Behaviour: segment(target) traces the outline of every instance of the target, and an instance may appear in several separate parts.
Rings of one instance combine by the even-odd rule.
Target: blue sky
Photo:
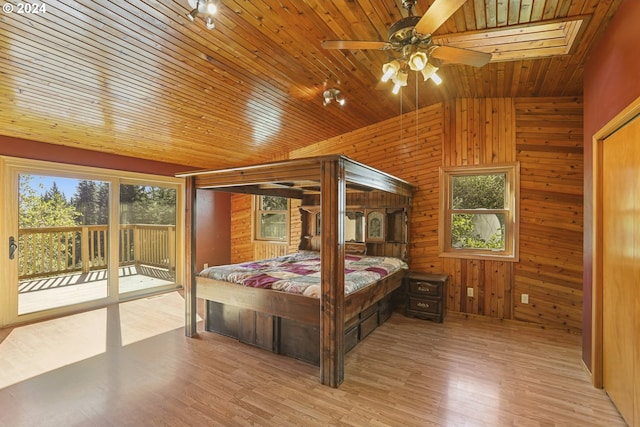
[[[40,194],[43,194],[53,186],[53,182],[55,182],[58,188],[64,195],[67,200],[71,199],[75,193],[76,188],[80,180],[76,179],[60,177],[34,175],[30,175],[31,177],[30,184],[33,189]]]

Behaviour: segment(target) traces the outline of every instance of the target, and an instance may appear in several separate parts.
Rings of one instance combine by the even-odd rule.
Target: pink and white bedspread
[[[269,259],[230,265],[210,267],[199,273],[201,277],[230,282],[249,287],[272,289],[292,293],[319,298],[320,294],[320,256],[318,252],[308,251],[301,251],[297,253]],[[400,259],[389,257],[368,256],[347,254],[345,258],[345,294],[350,294],[371,284],[401,269],[408,269],[407,264]]]

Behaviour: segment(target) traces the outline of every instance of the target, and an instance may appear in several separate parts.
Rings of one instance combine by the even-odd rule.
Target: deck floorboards
[[[107,283],[107,270],[96,270],[88,273],[77,273],[20,281],[19,285],[18,306],[18,314],[24,314],[106,298],[108,290]],[[119,268],[119,292],[123,294],[172,284],[176,281],[167,270],[143,265],[132,265]]]

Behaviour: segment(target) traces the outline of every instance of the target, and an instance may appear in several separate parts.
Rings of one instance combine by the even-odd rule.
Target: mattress
[[[243,286],[270,289],[319,298],[320,294],[320,253],[313,251],[301,251],[296,253],[269,259],[229,265],[209,267],[200,272],[199,276],[238,284]],[[348,254],[345,257],[345,294],[350,294],[364,288],[397,271],[409,268],[403,260],[397,258]]]

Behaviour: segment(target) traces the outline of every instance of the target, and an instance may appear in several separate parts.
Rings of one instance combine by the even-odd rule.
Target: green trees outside
[[[19,246],[19,260],[21,274],[30,275],[43,271],[61,271],[80,262],[80,229],[65,230],[64,227],[107,225],[109,216],[109,201],[110,183],[92,180],[78,180],[73,196],[67,200],[54,181],[49,189],[40,184],[35,189],[33,183],[36,176],[23,174],[19,180],[19,208],[18,223],[20,231]],[[121,185],[120,206],[121,215],[120,224],[174,225],[176,220],[176,190],[151,186],[129,185]],[[101,245],[98,239],[93,239],[94,253],[103,258],[106,245]],[[62,228],[39,233],[40,228]]]
[[[109,183],[97,181],[79,180],[73,196],[68,201],[60,191],[55,181],[49,189],[42,188],[34,189],[32,183],[32,175],[21,175],[20,179],[19,222],[19,228],[78,226],[85,225],[104,225],[108,224],[109,205]],[[121,224],[149,224],[170,225],[175,224],[176,212],[176,189],[149,186],[131,185],[121,185],[120,191],[121,213]]]
[[[452,219],[452,246],[462,248],[487,249],[504,249],[504,239],[505,215],[493,213],[481,213],[485,209],[500,210],[505,208],[506,175],[502,174],[490,174],[486,175],[464,175],[453,177],[453,210],[478,210],[478,213],[454,213]]]
[[[41,194],[31,186],[32,177],[28,175],[24,175],[20,177],[19,190],[19,228],[51,227],[64,226],[75,226],[80,214],[74,207],[69,205],[63,194],[59,190],[54,181],[52,187]]]
[[[168,188],[134,185],[121,185],[120,190],[120,220],[121,224],[146,224],[169,225],[175,224],[176,218],[176,190]]]
[[[272,196],[261,196],[259,199],[259,217],[257,235],[262,239],[284,240],[287,236],[287,219],[288,199],[284,197]]]

